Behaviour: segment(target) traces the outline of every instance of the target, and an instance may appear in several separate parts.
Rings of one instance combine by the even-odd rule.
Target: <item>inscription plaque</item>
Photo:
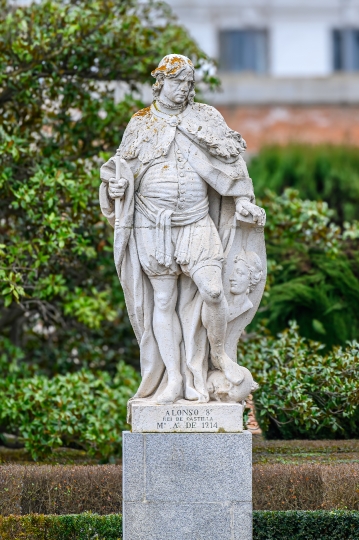
[[[243,404],[214,402],[198,404],[193,404],[187,401],[186,403],[181,403],[169,405],[158,405],[154,403],[132,403],[132,432],[144,433],[145,432],[172,432],[237,433],[243,431]]]

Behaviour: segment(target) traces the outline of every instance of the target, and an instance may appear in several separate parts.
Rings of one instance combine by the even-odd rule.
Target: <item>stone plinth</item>
[[[241,404],[235,403],[230,403],[214,402],[199,404],[193,404],[193,402],[185,401],[170,405],[160,405],[134,401],[131,406],[132,428],[132,432],[139,433],[149,432],[160,433],[164,432],[221,433],[237,433],[243,431],[243,408]]]
[[[123,433],[123,494],[124,540],[252,540],[252,436],[247,430],[242,433]]]

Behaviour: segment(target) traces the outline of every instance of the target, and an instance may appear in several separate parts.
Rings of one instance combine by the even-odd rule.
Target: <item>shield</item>
[[[236,214],[235,205],[233,197],[222,197],[215,206],[212,217],[217,225],[224,249],[225,258],[222,275],[224,290],[229,308],[228,324],[225,348],[227,353],[232,359],[236,361],[238,340],[246,327],[253,319],[258,309],[264,291],[267,273],[266,255],[264,233],[264,227],[257,225],[252,216],[244,217]],[[255,260],[256,264],[257,282],[246,291],[241,294],[236,294],[231,284],[231,279],[236,269],[236,262],[237,257],[244,259],[249,267]],[[212,201],[216,194],[212,193]]]

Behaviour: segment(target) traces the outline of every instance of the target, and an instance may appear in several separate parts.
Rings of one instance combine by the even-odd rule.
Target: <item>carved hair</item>
[[[243,261],[249,271],[250,277],[250,285],[249,289],[251,293],[257,284],[259,283],[262,277],[263,273],[263,268],[261,260],[259,256],[255,252],[251,251],[245,252],[247,251],[242,250],[239,255],[235,256],[234,263],[241,261]]]
[[[150,73],[151,75],[156,78],[156,82],[152,87],[153,98],[157,99],[159,96],[164,83],[165,78],[175,78],[184,71],[191,71],[193,76],[188,96],[188,103],[193,103],[195,95],[195,72],[193,64],[190,59],[182,55],[169,54],[163,58],[156,69]]]

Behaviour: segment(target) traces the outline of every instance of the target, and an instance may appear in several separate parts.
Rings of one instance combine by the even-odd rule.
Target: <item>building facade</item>
[[[167,0],[181,22],[204,50],[218,61],[219,71],[222,82],[222,91],[214,95],[207,95],[206,99],[220,109],[230,126],[245,133],[251,151],[257,151],[260,146],[273,142],[285,143],[291,141],[359,144],[359,0]]]

